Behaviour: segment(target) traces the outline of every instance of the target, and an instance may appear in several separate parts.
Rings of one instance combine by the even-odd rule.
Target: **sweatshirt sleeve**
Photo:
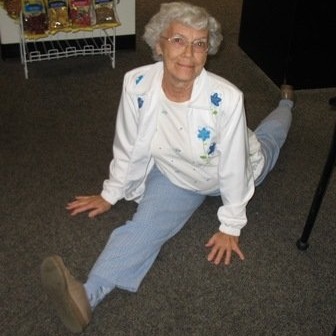
[[[113,144],[113,158],[109,167],[109,179],[104,181],[101,196],[112,205],[124,197],[124,190],[127,173],[130,162],[130,158],[137,136],[138,109],[136,104],[133,100],[127,89],[132,77],[130,74],[126,74],[124,80],[121,97],[118,109],[115,131],[115,136]]]
[[[230,235],[239,236],[241,229],[247,224],[246,207],[254,192],[254,181],[253,174],[249,158],[249,148],[245,112],[243,101],[243,94],[238,90],[232,90],[225,99],[230,103],[226,104],[224,113],[220,123],[219,138],[219,149],[220,153],[219,174],[220,192],[223,204],[218,210],[218,218],[220,222],[219,231]]]

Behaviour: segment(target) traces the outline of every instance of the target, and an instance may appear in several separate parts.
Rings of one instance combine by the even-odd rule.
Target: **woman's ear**
[[[160,43],[161,42],[157,42],[155,46],[155,48],[157,55],[161,56],[163,54],[162,49]]]

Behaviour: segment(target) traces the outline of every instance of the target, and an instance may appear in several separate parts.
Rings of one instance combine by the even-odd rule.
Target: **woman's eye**
[[[174,37],[173,40],[175,44],[179,44],[183,45],[184,43],[184,39],[180,37]]]
[[[202,48],[206,47],[206,43],[203,41],[197,41],[195,44],[196,46]]]

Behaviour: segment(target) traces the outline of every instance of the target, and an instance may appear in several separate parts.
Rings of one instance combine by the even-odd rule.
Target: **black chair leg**
[[[308,240],[312,230],[319,210],[327,187],[335,164],[336,152],[336,125],[335,125],[333,137],[329,152],[328,157],[323,170],[322,174],[311,205],[310,211],[308,216],[300,239],[299,239],[296,244],[299,250],[305,250],[309,247]]]

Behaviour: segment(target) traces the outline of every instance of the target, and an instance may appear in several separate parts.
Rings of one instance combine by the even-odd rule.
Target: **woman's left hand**
[[[229,235],[221,232],[218,232],[212,236],[205,246],[211,248],[211,250],[207,257],[208,261],[212,262],[216,265],[219,265],[223,259],[225,265],[229,265],[231,261],[232,253],[233,251],[238,255],[241,260],[244,260],[245,258],[242,252],[239,247],[239,237]]]

